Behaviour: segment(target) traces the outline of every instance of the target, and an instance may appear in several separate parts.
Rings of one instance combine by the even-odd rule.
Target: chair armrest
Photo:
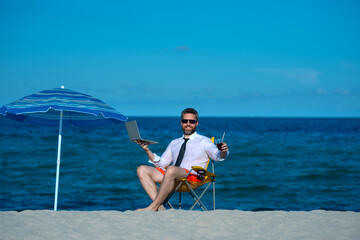
[[[192,166],[192,170],[199,174],[199,175],[204,176],[212,177],[216,177],[217,175],[214,174],[199,166]]]

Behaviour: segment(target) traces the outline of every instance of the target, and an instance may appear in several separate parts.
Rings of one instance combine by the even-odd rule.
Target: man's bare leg
[[[155,200],[158,191],[158,187],[157,187],[156,183],[161,183],[163,179],[164,176],[155,168],[150,166],[145,165],[141,165],[137,170],[137,174],[139,178],[141,184],[148,195],[153,202]],[[164,206],[160,206],[158,210],[166,210]]]
[[[146,208],[138,210],[145,210],[158,211],[161,206],[162,206],[162,203],[170,193],[174,190],[176,182],[187,175],[187,172],[182,168],[174,166],[169,166],[166,171],[159,189],[155,198],[151,204]]]
[[[164,176],[155,168],[150,166],[145,165],[141,165],[137,170],[137,174],[139,178],[141,184],[151,200],[154,200],[157,194],[157,187],[156,183],[161,183]]]

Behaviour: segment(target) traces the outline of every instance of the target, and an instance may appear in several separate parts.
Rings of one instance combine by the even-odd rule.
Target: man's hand
[[[149,149],[150,151],[149,146],[147,142],[145,142],[139,140],[135,140],[136,143],[142,147],[145,151],[149,151]]]
[[[228,150],[228,146],[227,146],[226,142],[223,142],[222,146],[221,147],[221,154],[220,152],[221,158],[226,158]]]
[[[223,142],[221,149],[221,152],[227,152],[228,151],[228,147],[226,143],[227,142]]]
[[[149,144],[146,142],[139,140],[134,141],[143,148],[151,161],[154,161],[155,156],[152,152],[149,147]]]

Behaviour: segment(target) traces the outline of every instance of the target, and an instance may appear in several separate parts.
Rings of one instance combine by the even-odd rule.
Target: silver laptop
[[[149,144],[157,144],[159,143],[154,141],[142,139],[140,135],[136,121],[136,120],[134,121],[130,121],[125,123],[127,129],[128,135],[131,141],[135,141],[136,140]]]

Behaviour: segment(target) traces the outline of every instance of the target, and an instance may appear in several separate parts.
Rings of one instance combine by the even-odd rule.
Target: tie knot
[[[183,138],[186,143],[189,139],[190,138],[184,138],[186,137]]]

